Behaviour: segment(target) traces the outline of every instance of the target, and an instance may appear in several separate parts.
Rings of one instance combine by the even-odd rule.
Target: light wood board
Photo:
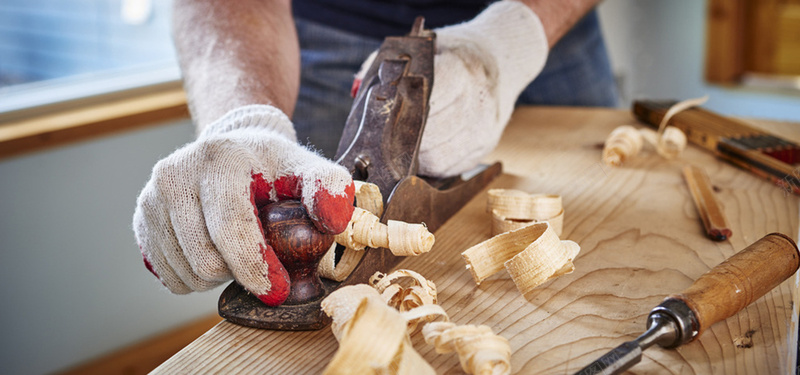
[[[542,285],[529,302],[519,294],[509,275],[502,271],[476,287],[459,253],[490,236],[490,217],[484,211],[486,196],[483,192],[436,232],[436,244],[430,253],[402,262],[399,267],[413,269],[437,283],[441,304],[457,324],[486,324],[511,342],[514,374],[571,374],[612,348],[639,335],[645,328],[647,313],[667,295],[681,290],[706,271],[767,233],[778,231],[798,239],[798,197],[691,146],[678,160],[666,161],[649,149],[622,167],[614,169],[599,164],[602,141],[616,125],[636,123],[626,110],[555,108],[523,108],[516,112],[497,150],[486,160],[502,160],[506,172],[492,186],[562,195],[565,207],[564,238],[581,244],[575,272]],[[651,347],[632,371],[641,374],[770,374],[794,372],[797,343],[797,281],[792,278],[735,316],[710,328],[699,340],[674,350]],[[314,332],[281,332],[256,330],[222,322],[162,365],[154,373],[225,373],[248,374],[273,373],[320,373],[339,346],[328,329]],[[705,167],[718,193],[734,234],[729,241],[719,243],[707,239],[680,170],[687,161]],[[415,334],[412,338],[416,348],[441,374],[462,373],[458,360],[453,354],[438,355]]]

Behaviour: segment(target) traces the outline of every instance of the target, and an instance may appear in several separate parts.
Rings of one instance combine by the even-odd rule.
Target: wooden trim
[[[706,46],[705,77],[708,82],[729,84],[738,82],[745,69],[744,52],[742,39],[745,35],[745,0],[709,0],[707,5]]]
[[[745,55],[745,69],[750,72],[756,72],[770,74],[774,74],[778,73],[775,67],[775,60],[778,44],[780,21],[781,20],[778,0],[759,0],[755,1],[749,0],[747,6],[747,30],[746,37],[743,41],[743,45],[747,52]]]
[[[215,313],[178,328],[109,354],[59,373],[56,375],[93,375],[118,374],[135,375],[148,373],[223,320]]]
[[[175,88],[169,90],[141,95],[131,98],[120,99],[98,104],[65,110],[12,122],[0,125],[0,158],[18,155],[24,153],[84,140],[121,131],[189,117],[185,95],[182,88]]]

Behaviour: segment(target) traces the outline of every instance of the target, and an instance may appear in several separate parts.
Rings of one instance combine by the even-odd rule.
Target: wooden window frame
[[[705,76],[707,81],[722,84],[731,84],[739,82],[745,71],[743,42],[741,43],[745,36],[745,0],[709,0],[707,4],[706,27],[706,45]]]
[[[740,85],[757,88],[778,89],[790,89],[793,93],[800,90],[800,75],[789,73],[781,68],[780,58],[777,54],[779,29],[762,26],[776,23],[775,15],[782,5],[780,0],[709,0],[707,4],[706,21],[706,37],[705,80],[711,83],[729,86]],[[796,13],[797,3],[794,7]]]
[[[120,132],[172,121],[189,118],[186,98],[180,80],[174,79],[169,81],[107,93],[91,97],[81,98],[0,113],[0,159],[6,158]]]

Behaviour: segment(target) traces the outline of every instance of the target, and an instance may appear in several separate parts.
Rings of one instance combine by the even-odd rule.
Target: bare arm
[[[541,21],[548,39],[549,46],[553,47],[556,43],[562,37],[590,10],[601,1],[599,0],[521,0],[537,14]]]
[[[174,10],[174,39],[189,101],[189,106],[199,130],[234,108],[249,104],[270,104],[291,116],[297,99],[300,73],[299,46],[291,12],[290,0],[273,1],[251,0],[223,1],[207,0],[176,0]]]

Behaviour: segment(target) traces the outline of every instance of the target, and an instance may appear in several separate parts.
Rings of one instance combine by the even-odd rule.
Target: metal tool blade
[[[619,374],[630,368],[641,360],[642,352],[649,347],[657,343],[663,346],[668,346],[675,342],[679,335],[680,329],[672,317],[659,313],[649,316],[649,329],[635,340],[624,343],[610,351],[579,371],[574,374],[579,375],[612,374]]]
[[[422,20],[418,19],[409,36],[386,38],[373,63],[366,73],[345,126],[335,158],[336,162],[346,167],[353,175],[353,179],[369,182],[378,186],[386,204],[392,191],[402,179],[418,174],[418,151],[428,114],[428,101],[433,84],[433,59],[435,44],[435,34],[422,28]]]

